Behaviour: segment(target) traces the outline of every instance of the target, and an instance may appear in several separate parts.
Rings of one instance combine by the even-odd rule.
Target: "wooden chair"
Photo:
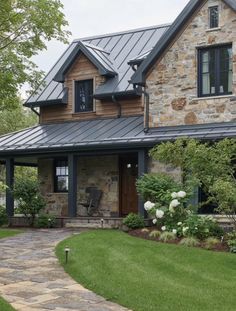
[[[100,202],[102,195],[102,191],[97,189],[96,187],[90,187],[86,188],[86,193],[88,193],[88,195],[87,202],[83,203],[79,203],[83,206],[87,208],[87,212],[88,216],[92,216],[94,212],[98,210]]]

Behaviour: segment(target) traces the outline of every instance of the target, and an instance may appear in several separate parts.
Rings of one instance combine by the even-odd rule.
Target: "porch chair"
[[[92,216],[93,213],[98,210],[100,202],[102,195],[103,192],[95,187],[90,187],[86,188],[86,193],[88,193],[88,195],[87,202],[83,203],[79,203],[83,206],[86,207],[88,216]]]

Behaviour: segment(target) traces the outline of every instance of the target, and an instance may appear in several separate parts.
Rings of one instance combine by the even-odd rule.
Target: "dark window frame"
[[[94,90],[94,80],[92,77],[91,79],[79,80],[75,80],[74,83],[74,113],[83,113],[94,112],[94,100],[93,96]],[[84,104],[86,105],[84,106],[88,106],[83,109],[81,109],[82,104],[81,95],[79,95],[79,93],[78,89],[80,86],[80,85],[88,92],[84,94],[85,98],[85,102],[86,101],[88,102]]]
[[[59,177],[66,177],[68,180],[69,181],[68,164],[68,159],[66,158],[59,158],[54,160],[54,166],[53,168],[54,172],[53,177],[54,175],[54,192],[57,193],[68,193],[68,188],[67,190],[63,190],[59,189],[58,178]],[[67,174],[57,174],[57,168],[59,168],[60,167],[67,167]],[[63,163],[64,161],[65,166],[59,165],[59,163]]]
[[[220,64],[220,50],[224,48],[231,48],[232,50],[232,43],[227,43],[229,44],[224,44],[211,46],[200,48],[198,48],[198,96],[199,98],[206,97],[215,97],[220,96],[231,95],[233,94],[232,90],[231,92],[220,92],[220,75],[221,71]],[[203,81],[202,60],[202,54],[207,51],[211,51],[209,50],[215,50],[215,64],[214,68],[215,78],[215,93],[213,93],[203,94]],[[233,73],[233,68],[232,70],[232,75]]]
[[[212,29],[219,28],[219,6],[217,5],[213,6],[211,6],[208,8],[209,24],[209,29]],[[216,10],[217,8],[217,14],[218,15],[214,16],[214,10]]]

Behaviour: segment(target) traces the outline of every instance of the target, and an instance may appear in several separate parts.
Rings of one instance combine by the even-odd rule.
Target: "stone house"
[[[236,0],[191,0],[172,24],[158,26],[74,40],[45,78],[44,84],[24,104],[39,114],[39,125],[34,127],[0,137],[0,158],[6,165],[7,184],[11,188],[14,181],[14,165],[28,165],[37,166],[42,192],[47,201],[47,211],[63,217],[87,217],[87,211],[81,203],[85,201],[88,195],[88,189],[95,188],[101,190],[102,196],[98,209],[91,216],[110,219],[116,219],[133,212],[144,215],[143,203],[136,193],[135,184],[137,177],[147,172],[167,171],[178,179],[180,171],[164,166],[148,157],[148,150],[158,143],[186,136],[210,140],[236,136]],[[14,199],[10,191],[7,191],[7,209],[9,216],[14,216]]]

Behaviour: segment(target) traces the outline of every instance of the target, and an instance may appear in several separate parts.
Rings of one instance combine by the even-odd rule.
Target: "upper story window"
[[[219,7],[217,6],[211,6],[213,7],[209,7],[209,27],[210,29],[214,28],[218,28],[219,26]]]
[[[54,167],[54,191],[57,192],[68,192],[68,163],[67,159],[57,159],[59,160],[55,160]]]
[[[94,80],[90,79],[89,80],[75,81],[75,103],[74,101],[75,112],[90,112],[94,110],[93,103],[94,103],[93,98],[93,81]]]
[[[232,45],[213,47],[206,49],[199,49],[199,75],[198,79],[199,97],[210,96],[215,96],[232,94],[232,82],[233,73],[232,50]]]

